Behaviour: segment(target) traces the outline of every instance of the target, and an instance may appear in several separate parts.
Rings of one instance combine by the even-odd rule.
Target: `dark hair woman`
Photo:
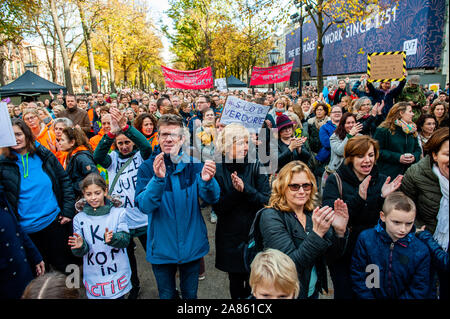
[[[66,266],[73,260],[67,245],[68,236],[72,229],[71,220],[75,214],[75,199],[69,177],[55,156],[45,147],[35,142],[34,136],[30,128],[21,120],[13,119],[12,123],[17,145],[3,149],[3,154],[0,158],[0,182],[4,189],[6,199],[24,232],[28,234],[42,255],[45,263],[60,271],[65,272]]]
[[[152,114],[148,113],[143,113],[138,116],[134,121],[134,125],[133,126],[141,133],[145,136],[147,140],[150,144],[152,148],[153,151],[155,147],[157,144],[158,146],[158,140],[157,135],[158,137],[157,128],[157,119]]]
[[[424,114],[423,114],[418,118],[416,122],[418,134],[418,137],[419,145],[422,151],[422,155],[421,158],[424,156],[423,151],[423,147],[438,127],[438,122],[436,118],[433,114],[426,113]]]
[[[322,204],[330,206],[338,199],[342,199],[347,204],[349,216],[348,226],[351,230],[349,240],[344,255],[336,261],[328,264],[335,292],[334,293],[335,299],[349,299],[353,297],[353,293],[349,284],[350,280],[350,270],[351,258],[358,235],[364,230],[375,226],[379,219],[379,214],[386,196],[400,187],[402,175],[391,182],[389,177],[383,176],[376,165],[379,154],[378,142],[366,135],[351,137],[345,146],[344,153],[345,160],[337,170],[335,174],[331,174],[327,179],[323,194]]]

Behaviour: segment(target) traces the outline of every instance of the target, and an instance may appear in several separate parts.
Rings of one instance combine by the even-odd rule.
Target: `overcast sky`
[[[166,64],[173,58],[172,54],[169,51],[170,43],[166,37],[162,34],[160,22],[161,20],[171,28],[172,25],[168,18],[163,12],[169,10],[169,5],[168,0],[149,0],[148,3],[150,14],[152,18],[155,25],[160,32],[159,34],[161,38],[162,43],[164,47],[162,54],[162,56]]]

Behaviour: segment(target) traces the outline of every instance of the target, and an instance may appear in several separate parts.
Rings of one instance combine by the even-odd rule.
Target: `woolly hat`
[[[294,126],[296,123],[292,121],[291,120],[287,115],[283,114],[279,116],[278,116],[276,120],[276,125],[279,133],[283,128],[284,128],[288,126]]]

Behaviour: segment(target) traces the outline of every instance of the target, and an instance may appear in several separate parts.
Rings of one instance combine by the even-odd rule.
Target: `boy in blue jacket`
[[[374,228],[363,231],[358,238],[355,249],[353,253],[351,269],[352,287],[357,297],[363,299],[422,299],[429,298],[430,284],[430,255],[427,246],[421,241],[415,237],[415,229],[414,224],[416,209],[414,202],[402,192],[394,192],[386,197],[380,217],[380,221]]]

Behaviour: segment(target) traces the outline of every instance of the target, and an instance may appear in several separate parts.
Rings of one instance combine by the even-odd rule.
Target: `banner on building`
[[[197,70],[187,71],[176,70],[161,66],[163,73],[165,79],[166,87],[182,89],[204,89],[213,88],[214,83],[213,80],[211,67],[209,67]]]
[[[256,67],[253,68],[251,77],[250,86],[269,84],[278,83],[286,81],[289,81],[294,61],[289,62],[284,64],[264,68]]]

